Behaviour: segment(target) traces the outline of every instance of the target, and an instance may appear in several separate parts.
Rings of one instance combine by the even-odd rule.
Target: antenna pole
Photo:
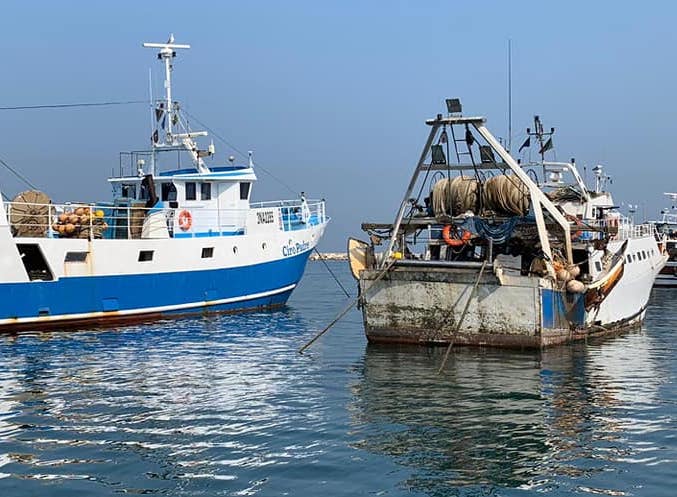
[[[508,99],[508,125],[507,148],[508,152],[512,151],[511,150],[512,130],[512,95],[511,72],[511,39],[508,39]]]
[[[171,60],[176,56],[176,49],[189,49],[191,45],[179,44],[174,44],[174,36],[170,35],[169,40],[165,43],[143,43],[143,47],[150,48],[161,48],[157,57],[165,62],[165,80],[164,84],[166,93],[166,121],[167,125],[166,129],[167,141],[174,144],[172,133],[172,124],[173,112],[171,89],[171,78],[172,64]]]
[[[171,54],[167,55],[163,54],[164,49],[161,53],[165,63],[165,82],[164,84],[166,92],[166,100],[167,126],[166,130],[169,141],[171,141],[172,131],[172,110],[171,87],[171,74],[172,66],[170,60],[172,56]]]
[[[152,86],[152,70],[149,66],[148,76],[149,90],[149,105],[151,125],[150,130],[151,136],[151,140],[153,152],[151,158],[151,170],[150,172],[153,176],[155,173],[155,145],[152,141],[152,137],[155,129],[155,123],[154,108]]]

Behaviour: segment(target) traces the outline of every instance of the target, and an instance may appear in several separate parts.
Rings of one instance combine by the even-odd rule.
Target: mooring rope
[[[482,265],[477,279],[474,284],[469,295],[464,308],[455,329],[452,334],[451,338],[441,365],[438,370],[438,374],[442,373],[445,367],[450,353],[454,343],[453,338],[460,330],[461,325],[465,317],[470,304],[475,292],[482,277],[485,268],[488,261],[485,259]]]
[[[351,296],[328,265],[325,259],[322,254],[318,251],[317,247],[314,247],[314,250],[317,254],[319,258],[323,263],[326,268],[338,285],[342,290],[346,296],[346,297],[350,297]]]
[[[298,353],[301,354],[324,334],[346,314],[354,305],[358,303],[375,284],[382,279],[395,263],[397,259],[392,259],[382,270],[378,275],[364,290],[357,298],[353,300],[321,331],[299,349]]]

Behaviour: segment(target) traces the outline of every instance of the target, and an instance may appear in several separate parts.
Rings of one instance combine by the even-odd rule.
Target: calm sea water
[[[295,350],[339,312],[347,300],[320,263],[310,263],[305,278],[284,311],[168,321],[110,330],[18,335],[0,338],[0,497],[153,494],[192,496],[234,495],[510,496],[527,494],[674,496],[677,488],[677,363],[675,359],[677,291],[655,290],[644,330],[587,345],[559,347],[542,353],[467,349],[455,350],[442,377],[435,374],[444,353],[441,349],[366,346],[359,312],[353,311],[303,357]],[[355,286],[343,263],[331,265],[351,292]]]

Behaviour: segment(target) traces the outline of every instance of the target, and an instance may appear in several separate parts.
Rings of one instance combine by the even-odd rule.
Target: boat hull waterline
[[[656,251],[654,237],[647,237],[628,240],[625,254],[644,252],[653,254],[650,258],[624,263],[607,285],[608,293],[600,295],[595,288],[595,297],[599,302],[587,308],[585,293],[577,294],[561,290],[539,287],[539,278],[520,278],[513,281],[518,284],[502,283],[492,268],[486,268],[474,292],[473,288],[479,276],[480,263],[473,268],[456,266],[452,264],[418,264],[396,263],[386,276],[375,282],[382,270],[360,270],[359,284],[363,299],[361,304],[365,331],[368,340],[375,343],[444,344],[531,348],[541,348],[620,332],[640,326],[644,318],[655,276],[665,263],[665,255]]]
[[[284,305],[303,274],[308,257],[315,245],[301,236],[298,243],[309,249],[292,256],[231,266],[202,269],[190,268],[178,263],[179,270],[123,274],[105,274],[105,269],[93,274],[77,276],[61,275],[53,280],[9,283],[0,284],[0,330],[63,328],[75,323],[79,325],[127,322],[171,315],[210,312],[233,312],[254,309],[278,307]],[[92,259],[105,258],[115,253],[120,242],[105,240],[91,241]],[[215,238],[209,242],[218,254],[219,247],[232,253],[233,244],[238,241]],[[145,241],[144,248],[160,251],[164,241]],[[183,243],[198,252],[205,240],[187,240]],[[317,226],[309,240],[316,240],[321,237],[324,226]],[[296,245],[293,234],[279,249]]]

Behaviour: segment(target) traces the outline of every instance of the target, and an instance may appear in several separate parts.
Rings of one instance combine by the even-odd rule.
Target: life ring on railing
[[[455,247],[459,247],[463,245],[467,244],[472,237],[472,233],[466,230],[460,230],[460,234],[458,228],[452,225],[446,225],[442,231],[442,237],[445,243],[450,246]],[[454,235],[453,237],[451,231],[453,227],[454,231]]]
[[[190,229],[192,225],[192,216],[188,210],[182,210],[178,217],[178,224],[181,230],[186,231]]]

